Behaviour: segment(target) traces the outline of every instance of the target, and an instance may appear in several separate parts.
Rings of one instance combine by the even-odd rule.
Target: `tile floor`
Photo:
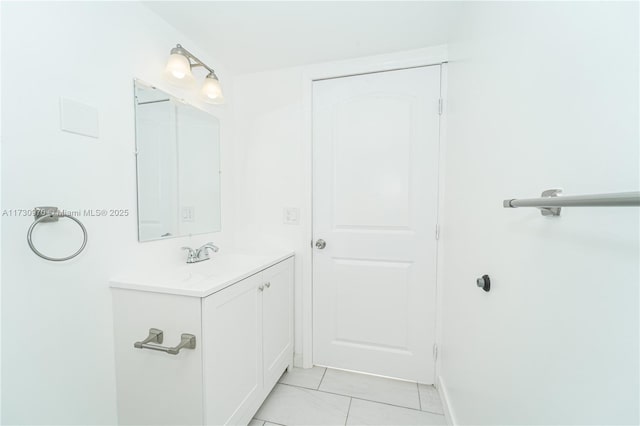
[[[430,386],[314,366],[312,369],[294,369],[284,374],[255,416],[248,426],[272,426],[277,425],[294,426],[321,425],[325,426],[346,425],[446,425],[439,396],[434,387]]]

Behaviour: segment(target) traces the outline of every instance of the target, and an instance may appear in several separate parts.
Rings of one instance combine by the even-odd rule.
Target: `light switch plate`
[[[299,225],[299,221],[300,213],[299,208],[284,208],[283,211],[283,222],[284,224],[295,225]]]
[[[182,208],[182,222],[194,222],[195,220],[195,208],[192,206],[185,206],[183,207]]]
[[[62,97],[60,100],[60,110],[61,130],[72,133],[87,136],[94,138],[99,138],[99,113],[97,109],[91,106],[69,99]]]

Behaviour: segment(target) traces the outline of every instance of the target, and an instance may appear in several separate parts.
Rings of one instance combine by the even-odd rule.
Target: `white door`
[[[314,244],[313,267],[313,338],[314,364],[365,372],[427,383],[434,383],[433,345],[435,341],[436,249],[435,229],[437,225],[440,65],[315,81],[313,85],[313,224]]]

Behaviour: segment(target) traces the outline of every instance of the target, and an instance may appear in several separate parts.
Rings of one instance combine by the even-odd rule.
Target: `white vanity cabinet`
[[[249,271],[254,273],[229,284],[231,274],[218,281],[204,279],[193,285],[148,289],[135,280],[112,282],[114,313],[119,424],[187,425],[191,424],[204,425],[247,424],[270,392],[284,370],[293,364],[293,257],[283,259],[277,258],[258,271],[255,266]],[[195,335],[195,349],[184,348],[176,355],[154,350],[134,348],[134,342],[145,340],[151,328],[163,330],[163,343],[151,343],[156,346],[177,346],[183,333]],[[201,297],[196,295],[202,288]]]

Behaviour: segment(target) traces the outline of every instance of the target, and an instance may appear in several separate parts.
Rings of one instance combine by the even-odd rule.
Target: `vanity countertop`
[[[210,260],[181,266],[171,269],[158,269],[150,271],[138,271],[114,277],[110,281],[110,287],[117,288],[198,297],[206,297],[258,272],[294,256],[294,251],[286,251],[263,253],[236,250],[228,251],[222,250],[218,253],[213,253]]]

